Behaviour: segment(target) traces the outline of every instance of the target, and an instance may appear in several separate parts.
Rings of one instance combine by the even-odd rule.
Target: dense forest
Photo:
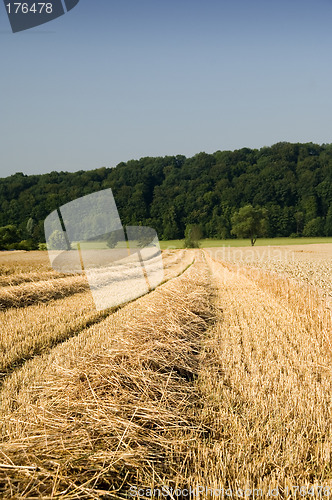
[[[218,151],[213,154],[200,153],[188,159],[184,156],[148,157],[121,163],[112,169],[105,167],[90,171],[66,172],[52,172],[48,174],[29,176],[19,173],[0,180],[0,248],[17,247],[17,242],[24,240],[22,246],[44,241],[43,221],[50,212],[62,205],[84,195],[111,187],[124,225],[147,225],[157,230],[160,240],[183,238],[187,225],[198,224],[204,238],[231,238],[231,219],[236,210],[247,204],[265,208],[268,220],[267,236],[332,236],[332,144],[319,145],[281,142],[269,147],[258,149],[245,148],[233,151]]]

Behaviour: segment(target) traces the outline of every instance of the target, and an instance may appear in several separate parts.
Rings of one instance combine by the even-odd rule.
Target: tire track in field
[[[13,275],[2,277],[0,274],[0,312],[13,308],[24,308],[38,304],[47,303],[51,301],[68,297],[78,293],[88,291],[90,288],[88,280],[85,274],[75,275],[67,275],[54,272],[29,273]],[[182,250],[176,253],[169,253],[163,256],[164,270],[174,267],[180,262],[186,250]],[[123,268],[115,266],[113,270],[115,281],[119,280],[119,275],[123,277]],[[131,288],[130,283],[126,287]],[[151,265],[151,259],[148,260]],[[106,278],[109,279],[109,273]]]
[[[331,427],[332,407],[331,396],[332,390],[331,351],[324,332],[317,323],[310,326],[302,314],[270,291],[270,281],[265,289],[263,278],[257,283],[213,259],[205,253],[218,290],[217,307],[223,310],[222,318],[210,334],[203,349],[199,382],[204,407],[202,412],[205,417],[203,423],[210,428],[210,446],[205,455],[205,465],[203,469],[197,467],[194,474],[199,485],[221,484],[234,490],[239,486],[261,488],[266,496],[270,487],[278,487],[281,494],[286,486],[311,483],[320,481],[330,485],[330,454],[326,451],[332,449],[332,431]],[[199,456],[196,463],[203,464]],[[302,293],[299,286],[297,293]]]
[[[183,305],[179,299],[185,296],[196,283],[190,282],[174,295],[170,307],[153,298],[159,309],[154,311],[149,295],[84,334],[51,352],[50,358],[33,361],[7,382],[8,386],[2,393],[13,406],[18,405],[16,414],[9,408],[6,418],[14,430],[23,429],[22,448],[29,451],[33,465],[36,448],[44,468],[45,456],[50,458],[47,478],[51,482],[61,466],[54,458],[65,446],[57,447],[63,436],[70,445],[72,437],[66,425],[76,425],[75,432],[81,433],[62,462],[66,464],[78,461],[79,465],[75,471],[83,476],[85,490],[75,489],[85,498],[96,498],[95,479],[105,488],[102,478],[107,461],[114,450],[119,453],[109,467],[119,467],[114,471],[123,486],[128,479],[127,472],[139,473],[154,485],[159,478],[168,480],[171,472],[176,486],[228,488],[262,488],[262,494],[254,498],[269,498],[269,488],[278,488],[281,498],[295,498],[296,494],[285,495],[287,485],[331,484],[332,416],[332,394],[331,357],[324,337],[313,322],[310,327],[303,316],[264,286],[263,279],[259,284],[206,256],[217,293],[214,304],[219,311],[218,322],[190,343],[196,350],[198,364],[188,367],[198,376],[192,383],[177,370],[184,392],[173,393],[175,405],[185,403],[182,409],[174,412],[169,400],[170,384],[177,381],[162,370],[170,368],[168,353],[172,356],[172,366],[179,366],[179,356],[168,336],[176,331],[172,307],[179,308],[180,325],[183,321]],[[108,425],[109,433],[99,451],[92,457],[84,454],[90,445],[83,426],[92,426],[94,421],[98,424],[88,436],[94,443],[102,436]],[[142,460],[143,448],[135,447],[137,462],[118,463],[130,455],[133,435],[127,433],[141,431],[139,445],[148,442],[146,461]],[[109,417],[115,414],[114,399],[119,398],[118,442],[107,442],[115,427]],[[157,398],[142,375],[147,369],[152,370],[151,382],[163,388]],[[68,413],[68,387],[77,400]],[[146,397],[153,396],[153,412],[147,413]],[[160,421],[165,422],[170,434],[159,434]],[[92,468],[97,471],[87,487],[87,474]],[[138,338],[145,332],[142,344],[135,344],[134,329]],[[89,366],[89,357],[97,344],[96,355]],[[18,453],[15,438],[9,451]],[[145,363],[131,363],[142,356],[146,356]],[[161,323],[165,335],[160,339],[158,327]],[[63,425],[59,419],[59,408],[66,419]],[[121,392],[116,392],[116,380],[121,382]],[[111,332],[115,334],[120,350],[113,342]],[[177,428],[187,419],[190,427]],[[110,373],[110,358],[117,363]],[[39,402],[42,386],[47,391]],[[78,358],[85,358],[84,363],[77,367]],[[160,451],[161,435],[166,449]],[[124,389],[129,400],[121,400]],[[152,365],[158,353],[159,365]],[[183,337],[176,346],[183,348]],[[190,300],[190,312],[196,313]],[[186,399],[191,389],[194,397]],[[14,463],[21,463],[17,453]],[[95,381],[95,385],[89,386],[88,380]],[[12,397],[17,387],[18,398]],[[122,456],[117,443],[123,446]],[[190,363],[193,352],[188,350]],[[134,328],[132,320],[139,319]],[[163,294],[162,286],[156,294]],[[41,374],[47,378],[41,383]],[[29,427],[29,438],[25,433]]]
[[[234,308],[232,312],[234,324],[238,325],[247,325],[252,327],[254,331],[275,332],[269,339],[269,343],[278,336],[278,347],[283,348],[289,357],[292,352],[291,356],[293,360],[307,358],[307,353],[303,351],[303,342],[305,337],[310,344],[313,353],[316,351],[318,346],[316,338],[312,337],[308,329],[307,323],[296,311],[289,307],[285,301],[271,293],[268,287],[272,277],[266,274],[266,288],[263,283],[258,284],[255,280],[242,274],[241,269],[234,270],[227,264],[222,263],[208,256],[208,261],[224,284],[228,283],[232,283],[234,295],[232,302]],[[247,340],[254,344],[256,338],[254,334],[250,334]],[[246,307],[236,307],[237,302],[242,305],[242,300],[245,300]],[[240,338],[239,345],[242,345],[241,351],[243,357],[243,342]],[[314,362],[315,357],[313,356],[311,361]],[[293,334],[295,329],[296,335]],[[238,295],[236,297],[235,290]]]
[[[63,298],[82,292],[89,290],[89,285],[85,276],[72,276],[70,277],[53,278],[46,281],[30,282],[26,282],[16,285],[11,285],[0,288],[0,310],[6,310],[12,308],[22,308],[37,304],[44,303]]]
[[[49,354],[33,360],[7,380],[1,395],[2,408],[1,413],[4,462],[33,467],[34,477],[23,477],[21,468],[6,471],[8,479],[3,485],[4,491],[24,492],[24,498],[41,491],[43,495],[50,492],[68,498],[95,498],[111,484],[125,493],[115,498],[127,498],[130,482],[139,478],[154,481],[166,473],[174,484],[182,470],[184,454],[195,438],[203,433],[194,416],[201,407],[194,384],[199,367],[199,350],[207,329],[215,317],[212,304],[213,292],[206,265],[190,266],[186,272],[107,318],[104,322],[85,331],[82,335],[54,348]]]
[[[129,303],[139,299],[141,296],[104,311],[96,311],[94,305],[92,296],[88,293],[77,293],[71,296],[51,301],[46,304],[35,304],[26,308],[12,309],[0,312],[0,319],[4,325],[0,333],[0,391],[5,379],[11,374],[22,367],[25,363],[35,357],[46,353],[56,346],[71,338],[79,335],[88,328],[101,322]],[[191,253],[187,265],[182,266],[177,260],[174,265],[175,275],[171,266],[164,280],[157,288],[165,283],[182,275],[194,262],[194,253]],[[8,329],[11,322],[14,329]],[[146,295],[154,290],[150,290]]]

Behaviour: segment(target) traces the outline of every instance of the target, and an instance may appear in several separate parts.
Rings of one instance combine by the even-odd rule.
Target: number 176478
[[[40,14],[44,12],[51,14],[53,10],[53,7],[52,3],[33,3],[31,6],[27,3],[13,2],[6,5],[9,14],[17,14],[21,13],[25,14],[29,13]]]

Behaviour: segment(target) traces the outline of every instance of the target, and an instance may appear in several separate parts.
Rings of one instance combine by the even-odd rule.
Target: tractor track
[[[99,312],[95,311],[91,298],[89,306],[91,308],[83,315],[79,315],[74,322],[70,321],[70,325],[55,336],[51,335],[46,339],[41,339],[41,342],[34,342],[33,346],[26,344],[26,351],[14,356],[6,362],[0,362],[0,390],[6,378],[22,368],[27,362],[32,360],[38,356],[45,355],[50,352],[53,348],[80,334],[92,326],[100,323],[120,309],[122,309],[132,302],[134,302],[144,296],[148,295],[166,283],[180,277],[195,261],[194,255],[191,261],[186,265],[174,276],[171,274],[167,277],[155,288],[145,294],[104,311]],[[89,296],[89,291],[84,293],[71,295],[64,298],[57,297],[50,300],[48,304],[33,304],[26,306],[25,311],[28,315],[29,308],[35,308],[33,315],[35,317],[42,311],[47,314],[49,304],[56,309],[57,305],[61,305],[61,301],[68,301],[78,299],[81,295],[83,304],[85,298]],[[60,315],[60,310],[55,313]],[[180,264],[176,260],[175,264]],[[54,308],[51,312],[55,312]]]

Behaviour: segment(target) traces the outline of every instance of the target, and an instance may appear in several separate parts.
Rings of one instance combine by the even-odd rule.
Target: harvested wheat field
[[[88,499],[161,498],[329,498],[332,494],[332,378],[331,255],[329,246],[305,246],[293,259],[291,248],[283,250],[286,257],[282,260],[278,249],[263,256],[220,249],[163,252],[166,281],[148,294],[120,307],[100,312],[95,310],[89,290],[83,288],[85,276],[44,276],[50,271],[40,257],[36,269],[27,266],[28,258],[17,268],[26,278],[15,282],[15,271],[0,277],[0,300],[13,287],[12,297],[18,297],[0,311],[1,432],[0,463],[0,498],[36,499],[41,498]],[[73,279],[79,280],[76,291],[69,287]],[[52,293],[63,282],[63,294]],[[9,275],[13,284],[5,283]],[[27,279],[30,272],[35,279]]]

